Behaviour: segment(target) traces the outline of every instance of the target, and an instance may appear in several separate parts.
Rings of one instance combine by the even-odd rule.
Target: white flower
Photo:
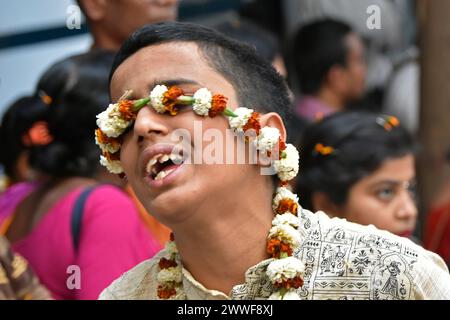
[[[197,114],[201,116],[207,116],[211,107],[212,95],[212,93],[206,88],[202,88],[198,90],[197,90],[194,95],[193,111]]]
[[[268,265],[266,273],[270,280],[273,284],[277,283],[281,283],[288,280],[293,279],[300,276],[301,277],[305,270],[305,266],[302,261],[294,257],[286,257],[288,258],[277,259],[273,261]]]
[[[168,241],[165,246],[165,249],[168,254],[171,255],[178,253],[178,250],[174,241]]]
[[[298,200],[298,196],[285,187],[280,187],[276,189],[276,194],[272,202],[272,207],[275,213],[277,209],[281,200],[286,199],[290,199],[296,203],[298,204],[299,198]]]
[[[99,146],[102,151],[102,152],[115,153],[119,151],[121,147],[120,143],[115,145],[111,144],[98,143],[98,141],[96,141],[96,144],[99,145]]]
[[[299,246],[300,246],[301,242],[301,239],[298,231],[289,225],[283,224],[279,225],[274,226],[270,229],[268,238],[270,239],[275,238],[287,244],[288,244],[294,249]]]
[[[108,169],[108,171],[114,174],[119,174],[123,173],[123,168],[121,165],[120,161],[116,160],[110,161],[105,157],[104,156],[100,156],[100,164],[104,166]]]
[[[254,111],[253,109],[250,109],[242,107],[238,108],[233,111],[236,116],[237,114],[237,117],[229,117],[229,122],[230,128],[234,130],[236,132],[243,132],[243,128],[247,123],[251,116]]]
[[[99,146],[102,151],[102,152],[115,153],[119,151],[121,147],[120,143],[113,144],[109,143],[100,143],[98,139],[97,132],[96,130],[95,137],[95,143]]]
[[[300,225],[300,219],[294,215],[290,213],[284,213],[286,214],[278,215],[273,219],[272,224],[274,226],[285,225],[289,225],[293,227],[294,228],[298,228]]]
[[[299,300],[301,299],[299,295],[297,294],[295,290],[290,290],[286,292],[284,296],[281,295],[280,291],[277,291],[271,294],[271,296],[267,299],[270,300]]]
[[[182,282],[182,274],[181,267],[177,266],[178,267],[171,267],[166,269],[162,269],[158,272],[157,277],[158,282],[163,283],[173,282],[180,283]]]
[[[279,160],[274,160],[274,166],[280,180],[284,181],[288,181],[293,179],[297,175],[299,168],[299,154],[296,148],[291,144],[287,144],[284,152],[286,155],[286,157]]]
[[[155,111],[159,113],[165,113],[166,109],[163,103],[164,94],[168,91],[168,88],[164,85],[156,85],[151,92],[150,95],[151,104]]]
[[[255,147],[261,152],[263,152],[272,151],[277,143],[279,142],[280,135],[280,131],[276,128],[268,127],[263,127],[260,131],[260,132],[257,138],[254,142],[255,143]]]
[[[121,114],[119,110],[119,104],[110,104],[106,110],[101,113],[97,115],[97,119],[96,123],[103,133],[109,137],[113,137],[114,138],[120,136],[130,125],[132,121],[127,121],[123,119]]]

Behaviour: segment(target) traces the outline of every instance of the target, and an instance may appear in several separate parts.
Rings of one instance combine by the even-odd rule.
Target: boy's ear
[[[286,141],[287,137],[286,127],[285,129],[284,123],[280,115],[274,112],[271,112],[266,114],[262,114],[260,120],[261,128],[266,127],[266,126],[276,128],[279,130],[281,136],[281,140]]]
[[[274,112],[271,112],[266,114],[262,114],[260,118],[260,122],[261,128],[268,127],[277,128],[279,131],[281,140],[286,141],[287,135],[285,127],[282,119],[279,114],[278,114]],[[258,164],[261,166],[266,166],[270,165],[271,161],[271,157],[268,157],[258,152],[259,156],[258,157]]]

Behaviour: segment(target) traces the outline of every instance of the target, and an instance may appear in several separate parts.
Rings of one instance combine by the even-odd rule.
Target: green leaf
[[[223,114],[229,117],[238,117],[234,112],[227,108],[223,111]]]
[[[134,103],[133,107],[134,111],[139,111],[139,110],[150,102],[150,98],[148,97],[146,98],[140,99],[134,102]]]

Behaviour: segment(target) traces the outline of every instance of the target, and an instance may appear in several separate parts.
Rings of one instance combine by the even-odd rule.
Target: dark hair
[[[300,204],[308,209],[314,209],[312,205],[312,196],[314,192],[324,192],[332,202],[338,205],[346,203],[349,189],[362,178],[371,174],[379,168],[385,160],[398,158],[408,154],[415,154],[415,145],[413,139],[402,126],[396,126],[389,130],[385,129],[382,122],[387,117],[367,112],[343,112],[335,114],[309,126],[305,131],[300,146],[300,172],[296,182],[296,190],[300,196]],[[315,151],[316,144],[332,147],[335,151],[329,155],[323,155]]]
[[[295,75],[300,85],[301,92],[305,94],[316,94],[320,88],[327,74],[332,67],[336,65],[346,66],[349,51],[345,39],[352,31],[351,27],[345,23],[329,19],[324,19],[306,25],[300,28],[293,38],[290,56],[294,67]]]
[[[109,102],[108,74],[115,54],[104,50],[96,50],[88,53],[70,57],[55,64],[46,71],[39,81],[37,90],[45,92],[52,99],[52,103],[48,106],[47,120],[50,134],[54,137],[53,142],[45,146],[34,148],[30,154],[30,163],[32,167],[53,177],[92,176],[98,167],[99,149],[95,144],[93,136],[96,125],[96,115],[105,109]]]
[[[214,28],[228,37],[247,44],[255,48],[256,52],[267,61],[271,63],[279,55],[281,55],[281,51],[279,45],[278,40],[275,35],[252,22],[241,18],[242,19],[222,22],[214,26]]]
[[[44,119],[47,109],[47,105],[43,102],[39,96],[26,96],[18,99],[11,105],[7,109],[7,110],[3,116],[0,128],[0,145],[2,149],[0,153],[0,162],[3,166],[6,174],[12,179],[16,180],[16,163],[21,153],[31,148],[30,146],[26,146],[23,141],[23,137],[33,125],[33,124],[42,119]]]
[[[191,23],[169,22],[145,25],[130,36],[120,49],[115,59],[110,75],[110,79],[120,64],[140,49],[148,46],[171,42],[192,42],[196,44],[210,66],[230,82],[237,94],[238,100],[241,107],[253,108],[262,112],[277,112],[284,120],[288,113],[290,106],[287,87],[283,79],[269,63],[257,55],[255,49],[245,44],[233,40],[212,29]]]

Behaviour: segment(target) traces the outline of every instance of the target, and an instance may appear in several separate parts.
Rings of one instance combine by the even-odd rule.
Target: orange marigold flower
[[[227,98],[224,96],[220,94],[215,94],[217,95],[213,95],[211,103],[211,108],[209,111],[209,115],[210,117],[214,117],[221,113],[226,109],[227,105]]]
[[[172,86],[165,92],[163,98],[162,102],[165,107],[166,111],[167,111],[173,116],[177,115],[178,111],[176,107],[177,102],[177,98],[184,94],[184,92],[182,89],[175,86]]]
[[[178,265],[175,260],[167,259],[163,257],[163,258],[160,259],[159,264],[159,268],[162,269],[167,269],[173,267],[177,267]]]
[[[400,122],[397,117],[393,116],[392,115],[389,119],[390,124],[395,127],[396,127],[400,125]]]
[[[174,288],[167,288],[160,285],[157,290],[158,298],[163,299],[168,299],[172,296],[176,295],[176,289]]]
[[[129,121],[134,120],[136,117],[136,112],[133,111],[134,101],[130,100],[121,100],[119,103],[119,111],[121,114],[124,120]]]
[[[261,127],[260,120],[259,122],[260,114],[257,112],[253,112],[250,118],[247,122],[243,128],[243,131],[246,132],[246,131],[251,129],[255,130],[256,135],[260,135],[259,134]]]
[[[278,144],[279,150],[279,159],[283,158],[282,157],[282,154],[285,149],[286,151],[286,145],[285,141],[281,139],[281,136],[279,140],[279,146]]]
[[[290,289],[292,288],[297,289],[303,286],[304,282],[304,280],[299,276],[296,277],[292,279],[289,279],[280,283],[276,283],[273,285],[277,288],[281,288]]]
[[[298,208],[298,204],[293,200],[291,199],[285,198],[281,200],[280,200],[277,208],[276,211],[277,214],[283,214],[287,212],[291,212],[292,214],[297,215]]]
[[[103,152],[102,155],[109,161],[119,161],[120,159],[120,152],[117,152],[113,154],[114,153],[107,152]]]
[[[280,182],[279,186],[282,187],[286,187],[290,184],[289,183],[288,181],[280,181]]]
[[[330,146],[326,146],[320,143],[317,143],[314,148],[315,152],[316,152],[324,156],[330,155],[334,152],[334,148]]]
[[[121,144],[121,140],[118,138],[113,138],[109,137],[100,130],[102,129],[97,128],[95,132],[95,134],[99,143],[105,144],[109,144],[113,146],[116,146]]]
[[[289,256],[292,256],[293,252],[291,247],[285,243],[275,238],[273,238],[268,241],[267,246],[267,253],[273,258],[279,259],[281,254],[281,253],[285,253]]]

